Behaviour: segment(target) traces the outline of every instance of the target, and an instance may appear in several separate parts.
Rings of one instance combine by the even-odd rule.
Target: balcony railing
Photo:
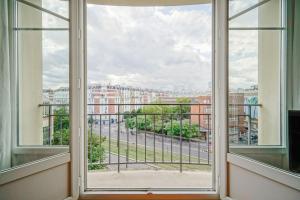
[[[212,139],[211,138],[211,114],[200,112],[201,107],[210,107],[210,104],[89,104],[88,107],[96,108],[96,112],[88,114],[89,153],[89,158],[88,163],[90,166],[97,165],[116,165],[119,172],[121,166],[136,165],[158,165],[162,164],[171,165],[178,165],[181,172],[184,165],[210,165],[212,161],[211,154]],[[91,137],[98,133],[99,139],[97,145],[101,148],[104,146],[107,158],[98,162],[93,162],[92,153],[95,140]],[[193,106],[198,112],[191,112]],[[105,142],[100,140],[105,137]],[[108,110],[111,113],[104,113]]]
[[[180,103],[176,104],[87,104],[87,121],[86,132],[87,140],[87,162],[90,169],[102,169],[112,165],[119,171],[123,168],[128,168],[140,165],[153,167],[163,165],[172,166],[176,165],[181,172],[187,166],[211,166],[213,159],[213,139],[211,109],[211,104],[203,104]],[[238,144],[254,145],[257,144],[257,113],[253,114],[254,108],[262,106],[258,104],[236,104],[229,108],[229,138],[236,138],[230,142]],[[44,119],[46,123],[44,135],[44,144],[49,145],[64,145],[68,144],[69,135],[68,124],[68,104],[43,104],[44,110]]]

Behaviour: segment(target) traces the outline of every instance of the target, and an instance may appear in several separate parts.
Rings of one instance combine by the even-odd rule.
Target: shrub
[[[105,167],[103,163],[105,158],[105,150],[103,146],[103,142],[107,139],[105,137],[101,137],[97,135],[94,134],[90,135],[89,133],[88,142],[88,160],[89,166],[88,164],[88,169],[91,170],[103,169]]]

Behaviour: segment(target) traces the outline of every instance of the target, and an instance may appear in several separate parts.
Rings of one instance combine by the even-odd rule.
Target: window
[[[69,53],[69,2],[57,0],[17,0],[11,1],[13,5],[11,11],[12,20],[8,31],[12,39],[11,44],[8,48],[12,51],[11,61],[9,65],[10,71],[9,78],[5,84],[6,85],[10,84],[10,109],[6,114],[11,117],[11,121],[8,126],[12,127],[11,131],[5,131],[5,140],[12,145],[5,149],[7,160],[11,163],[5,167],[8,168],[23,164],[58,153],[67,152],[69,143]],[[6,95],[2,95],[0,101],[4,102],[8,100]],[[55,151],[47,151],[58,146]]]
[[[212,41],[213,36],[212,27],[213,4],[208,1],[193,5],[131,6],[101,5],[89,0],[86,6],[87,87],[86,92],[87,98],[92,97],[90,87],[98,87],[102,104],[88,104],[86,110],[98,106],[105,108],[104,112],[93,114],[87,112],[85,136],[86,140],[85,155],[86,190],[124,191],[149,190],[157,190],[210,191],[215,190],[213,119],[212,115],[212,72],[213,68]],[[94,102],[88,98],[85,102]]]
[[[287,103],[287,74],[288,68],[286,60],[287,33],[286,24],[286,9],[287,1],[283,0],[257,1],[249,1],[246,3],[243,1],[235,0],[229,1],[229,16],[228,20],[229,28],[229,82],[228,105],[228,114],[229,152],[245,156],[282,169],[290,170],[289,166],[287,134]]]

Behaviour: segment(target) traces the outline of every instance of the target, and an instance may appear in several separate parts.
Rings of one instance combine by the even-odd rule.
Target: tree
[[[69,143],[69,115],[67,112],[66,108],[62,107],[54,111],[54,118],[52,144],[55,145],[69,145],[70,141]]]
[[[198,136],[198,134],[199,130],[198,125],[194,124],[189,124],[189,122],[185,121],[182,122],[182,127],[180,127],[180,121],[174,121],[171,126],[171,123],[167,123],[165,127],[165,130],[168,135],[180,136],[180,133],[183,138],[192,138]],[[181,134],[180,132],[181,130]]]
[[[88,144],[88,164],[89,162],[88,169],[91,170],[95,170],[104,168],[105,165],[103,164],[105,157],[105,150],[103,146],[103,142],[107,139],[105,137],[101,137],[93,133],[92,136],[89,131]]]
[[[61,107],[63,108],[60,108],[54,111],[54,132],[58,131],[59,130],[65,129],[69,129],[69,115],[66,109],[67,108]]]
[[[53,137],[52,142],[53,145],[69,145],[70,141],[69,143],[69,129],[60,129],[62,130],[58,130],[53,133]]]
[[[70,143],[69,120],[69,116],[65,108],[60,108],[54,112],[54,131],[52,139],[52,145],[69,145]],[[88,169],[91,170],[101,169],[105,167],[104,166],[103,162],[105,158],[105,150],[103,146],[103,142],[105,141],[105,137],[101,137],[95,134],[88,131],[88,155],[89,163]],[[91,125],[94,121],[93,117],[89,117],[88,122]]]

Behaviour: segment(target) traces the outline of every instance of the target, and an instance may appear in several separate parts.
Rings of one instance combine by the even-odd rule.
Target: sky
[[[212,82],[212,16],[211,5],[170,6],[164,7],[139,7],[87,5],[87,66],[88,70],[87,77],[88,84],[114,84],[136,87],[196,93],[204,92],[209,90]],[[248,88],[253,85],[257,84],[257,31],[230,31],[229,45],[230,55],[229,53],[230,67],[229,71],[230,79],[230,87],[235,88]],[[58,31],[60,32],[44,31],[43,36],[44,54],[43,65],[43,74],[44,88],[56,88],[68,85],[68,68],[69,64],[68,57],[68,32]],[[232,21],[230,25],[235,26],[248,24],[255,25],[258,12],[254,11],[245,16]],[[257,2],[257,0],[244,1],[238,0],[230,5],[230,16]],[[43,14],[44,27],[67,27],[66,22]],[[67,6],[55,5],[48,0],[44,2],[42,6],[68,17]]]
[[[211,12],[211,5],[202,5],[167,7],[126,7],[95,5],[89,5],[87,8],[87,53],[88,83],[92,84],[96,83],[117,85],[116,84],[136,87],[175,91],[207,91],[211,82],[212,69]]]

